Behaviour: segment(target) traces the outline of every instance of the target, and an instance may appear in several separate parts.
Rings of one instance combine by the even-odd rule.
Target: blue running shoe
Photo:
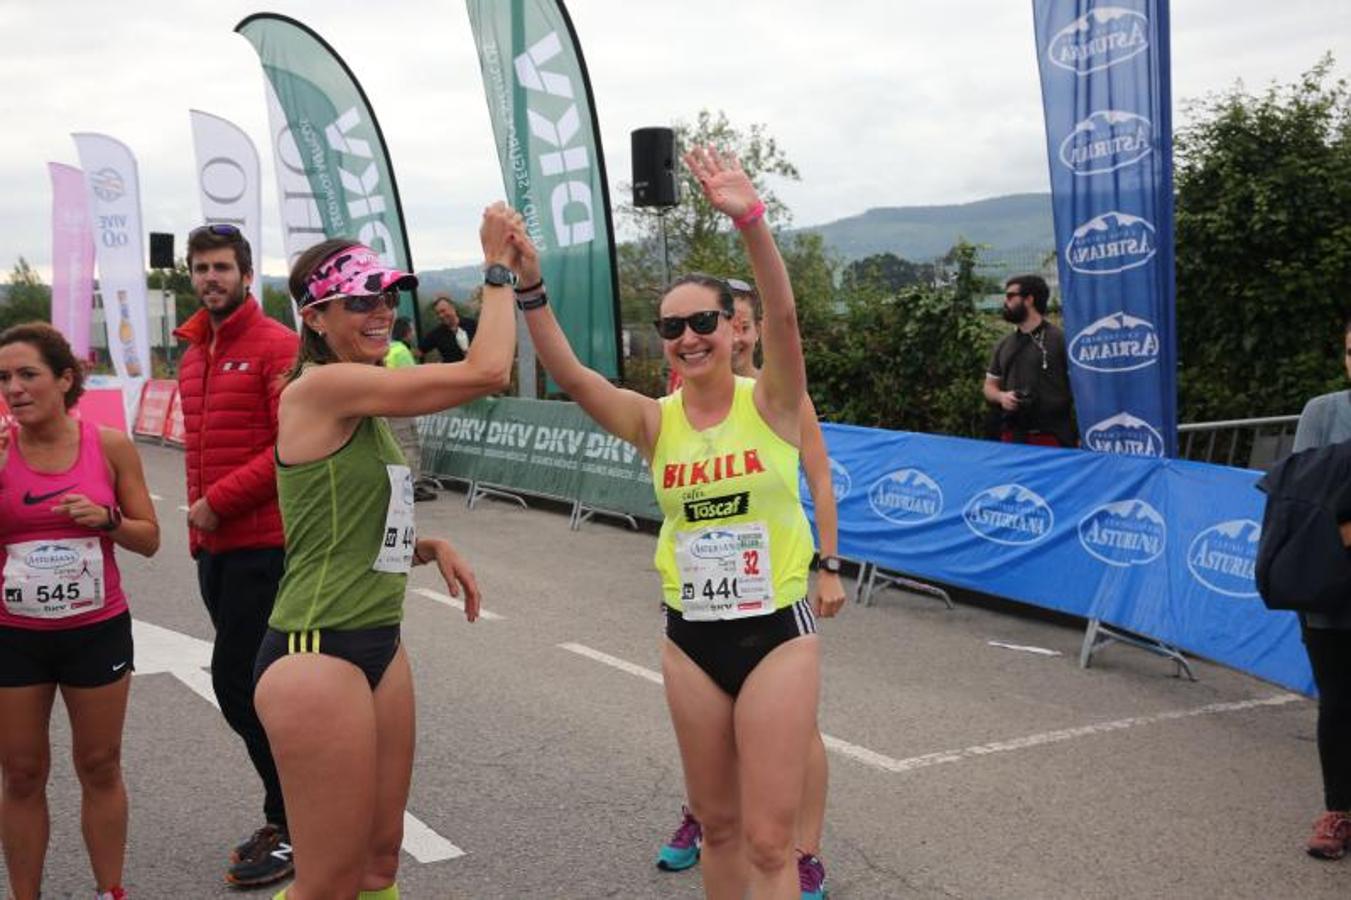
[[[695,865],[699,860],[702,837],[702,828],[687,806],[682,806],[682,821],[669,841],[660,848],[656,867],[665,871],[682,871]]]
[[[797,861],[801,894],[801,900],[824,900],[829,895],[825,885],[825,868],[817,856],[799,855]]]

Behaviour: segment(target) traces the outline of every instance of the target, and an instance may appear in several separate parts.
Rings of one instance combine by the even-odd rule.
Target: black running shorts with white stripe
[[[810,604],[804,599],[767,615],[732,620],[686,621],[679,611],[666,607],[666,636],[724,691],[735,699],[748,676],[763,659],[778,646],[791,640],[816,633],[816,622]]]

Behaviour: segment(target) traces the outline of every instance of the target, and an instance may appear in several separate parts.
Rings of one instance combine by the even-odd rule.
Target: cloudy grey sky
[[[735,124],[766,123],[803,178],[779,188],[800,226],[834,220],[872,207],[963,202],[998,194],[1049,189],[1030,0],[571,0],[569,7],[590,68],[614,200],[629,177],[629,131],[693,118],[701,108],[724,109]],[[263,159],[264,272],[281,275],[283,266],[261,71],[253,48],[231,29],[244,15],[265,10],[292,15],[325,36],[355,71],[381,120],[399,181],[416,265],[425,268],[476,262],[478,211],[503,193],[466,7],[458,0],[435,0],[218,2],[143,0],[113,5],[85,0],[0,0],[0,86],[6,137],[0,147],[0,266],[7,270],[21,253],[46,273],[51,255],[49,160],[79,165],[70,132],[103,131],[126,142],[139,158],[145,230],[183,233],[199,221],[188,108],[198,108],[231,119],[252,135]],[[1327,51],[1336,53],[1338,74],[1351,73],[1351,0],[1173,0],[1173,91],[1180,125],[1185,102],[1243,81],[1251,89],[1293,80]]]

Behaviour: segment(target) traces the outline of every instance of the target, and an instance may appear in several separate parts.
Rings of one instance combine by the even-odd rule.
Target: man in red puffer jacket
[[[212,664],[213,689],[227,722],[242,739],[264,787],[264,825],[232,851],[226,880],[239,887],[261,886],[289,877],[293,871],[282,791],[268,742],[253,705],[253,667],[284,569],[284,533],[277,499],[274,454],[279,396],[283,376],[297,357],[298,335],[266,314],[248,294],[253,276],[251,248],[237,227],[212,223],[190,233],[186,258],[195,292],[203,307],[174,333],[190,343],[180,363],[179,386],[185,425],[190,548],[197,563],[200,590],[215,630]]]

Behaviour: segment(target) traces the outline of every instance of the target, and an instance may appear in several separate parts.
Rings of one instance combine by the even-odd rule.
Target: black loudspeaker
[[[679,205],[679,191],[675,170],[675,133],[670,127],[650,127],[634,130],[631,135],[633,205],[638,208],[649,207],[669,208]]]
[[[153,233],[149,233],[150,269],[171,269],[175,267],[174,252],[174,235],[170,233]]]

